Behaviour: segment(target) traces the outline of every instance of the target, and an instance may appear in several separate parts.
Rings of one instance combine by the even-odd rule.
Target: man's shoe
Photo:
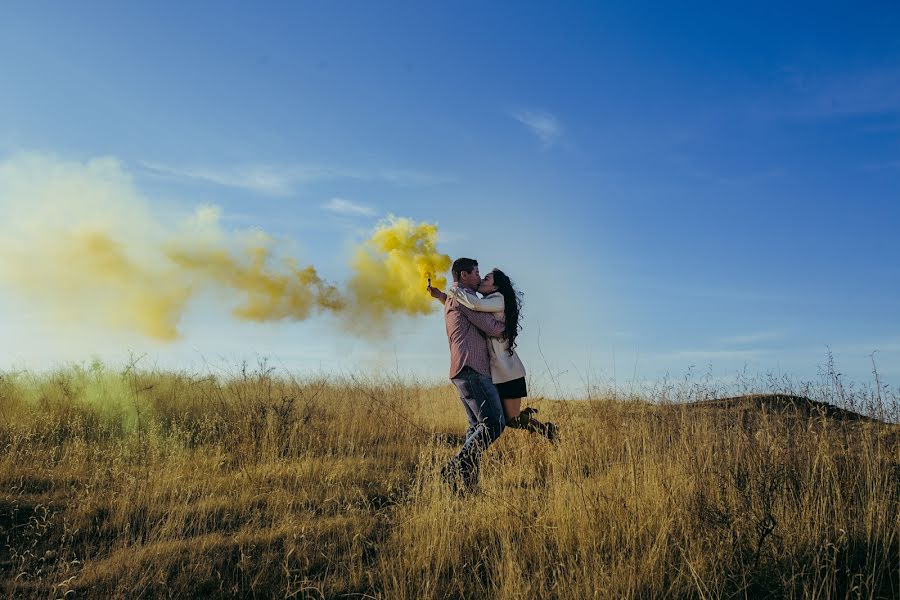
[[[440,471],[441,480],[447,485],[451,493],[458,497],[464,497],[473,494],[477,487],[479,476],[479,468],[474,468],[464,469],[461,464],[451,461],[442,467]]]
[[[461,488],[461,475],[457,464],[452,463],[448,463],[440,468],[440,477],[442,481],[450,490],[453,495],[459,495],[459,491]]]
[[[559,442],[559,435],[558,428],[553,422],[549,422],[544,425],[542,434],[551,442],[555,444]]]
[[[464,472],[458,463],[449,462],[441,468],[440,475],[442,482],[448,487],[451,494],[457,497],[463,497],[469,494],[473,486],[471,480],[471,476]]]

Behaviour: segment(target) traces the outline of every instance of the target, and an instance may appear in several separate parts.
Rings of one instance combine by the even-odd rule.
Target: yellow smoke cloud
[[[59,322],[130,329],[159,340],[176,339],[178,321],[191,294],[190,283],[177,276],[153,250],[163,233],[135,191],[130,179],[114,159],[97,159],[85,164],[69,163],[37,155],[21,155],[0,164],[0,281],[28,301],[30,307],[42,310]]]
[[[437,250],[437,226],[393,217],[378,225],[370,238],[356,248],[351,261],[352,275],[344,291],[323,279],[312,265],[303,265],[295,258],[283,255],[283,243],[259,230],[228,232],[221,228],[219,208],[202,207],[180,227],[168,226],[155,217],[121,165],[113,159],[98,159],[84,164],[61,161],[41,155],[21,155],[0,163],[0,285],[5,285],[58,320],[135,331],[163,342],[177,339],[181,320],[190,302],[213,295],[231,304],[234,318],[251,321],[303,320],[320,311],[335,315],[352,331],[371,335],[386,332],[394,315],[423,315],[439,307],[424,291],[428,275],[436,286],[445,287],[450,258]]]
[[[55,288],[63,287],[69,295],[62,298],[75,296],[91,302],[94,310],[101,309],[113,326],[121,328],[132,327],[150,337],[167,341],[177,339],[177,323],[191,294],[190,286],[173,277],[173,273],[156,272],[130,259],[121,244],[101,232],[86,232],[72,237],[62,234],[55,248],[61,270],[53,274]],[[45,271],[42,276],[51,275]]]
[[[428,276],[432,278],[432,285],[442,288],[446,286],[446,279],[443,274],[449,270],[451,263],[450,257],[437,251],[437,226],[429,223],[417,223],[405,218],[390,217],[378,226],[370,238],[357,249],[352,260],[353,277],[347,286],[356,306],[355,322],[381,324],[389,314],[398,313],[413,315],[426,314],[434,310],[436,304],[432,298],[424,292]]]

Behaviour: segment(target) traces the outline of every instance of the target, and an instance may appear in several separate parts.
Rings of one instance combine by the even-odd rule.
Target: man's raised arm
[[[446,302],[448,295],[441,291],[440,289],[432,287],[429,285],[426,289],[431,296],[436,299],[440,301],[442,304]]]
[[[472,310],[460,304],[458,306],[459,310],[472,324],[486,335],[490,337],[501,337],[505,329],[505,323],[494,318],[490,313],[478,312]]]

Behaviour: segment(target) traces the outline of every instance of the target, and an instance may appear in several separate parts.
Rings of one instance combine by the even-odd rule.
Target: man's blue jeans
[[[466,366],[452,381],[458,389],[469,424],[465,442],[457,455],[453,457],[448,465],[452,470],[458,470],[466,484],[474,484],[477,480],[481,455],[488,446],[500,436],[505,426],[505,422],[499,394],[490,377],[485,376]]]

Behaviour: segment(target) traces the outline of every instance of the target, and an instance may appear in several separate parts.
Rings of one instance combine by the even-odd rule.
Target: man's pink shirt
[[[486,336],[498,337],[502,335],[505,327],[504,323],[493,318],[490,313],[472,311],[451,297],[445,301],[444,312],[447,334],[450,350],[450,379],[455,378],[467,365],[481,374],[490,377],[490,359]]]

